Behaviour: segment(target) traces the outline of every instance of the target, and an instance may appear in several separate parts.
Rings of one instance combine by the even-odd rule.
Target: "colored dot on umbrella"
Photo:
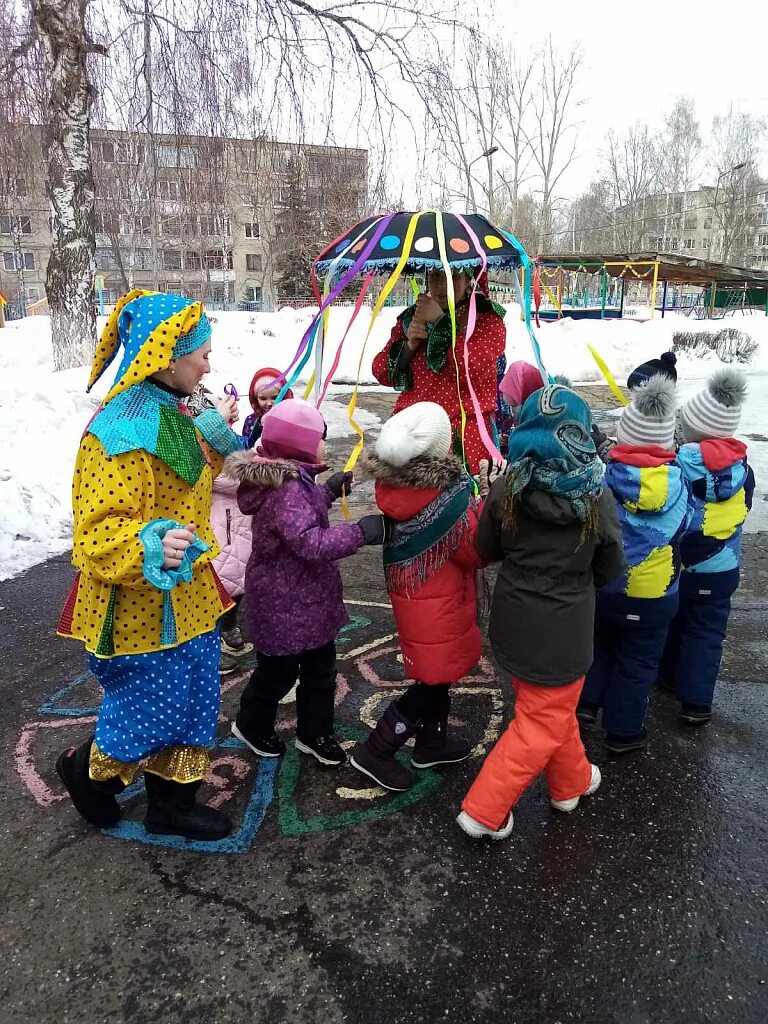
[[[491,234],[485,236],[484,241],[488,249],[494,250],[503,247],[503,241],[496,236]]]
[[[379,244],[381,249],[388,251],[397,249],[401,243],[399,236],[390,234],[382,237]]]
[[[365,247],[367,240],[363,239],[357,243],[353,248],[351,253],[355,254],[361,251]]]
[[[428,236],[422,236],[415,241],[414,246],[414,250],[421,253],[425,253],[434,249],[435,242],[433,238]]]
[[[346,248],[349,245],[350,239],[346,238],[338,244],[335,249],[336,253],[340,252]]]
[[[464,239],[458,238],[452,238],[449,243],[451,249],[455,252],[460,254],[464,254],[470,251],[470,246]]]

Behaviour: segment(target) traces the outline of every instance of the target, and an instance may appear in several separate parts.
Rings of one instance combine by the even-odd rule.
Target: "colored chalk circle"
[[[397,249],[401,244],[401,240],[399,236],[390,234],[382,237],[379,244],[381,249],[388,251]]]
[[[493,250],[503,247],[503,241],[499,238],[497,236],[489,234],[485,236],[484,241],[485,244],[488,249]]]
[[[449,243],[451,249],[458,254],[467,254],[470,250],[470,246],[468,242],[460,238],[452,238]]]
[[[435,246],[435,242],[433,238],[426,236],[422,236],[415,241],[413,247],[416,252],[425,253],[433,250]]]

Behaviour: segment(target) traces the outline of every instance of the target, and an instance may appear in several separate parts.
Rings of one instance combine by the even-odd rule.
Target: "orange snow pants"
[[[545,771],[550,795],[554,800],[564,800],[583,795],[591,782],[591,767],[581,741],[575,712],[584,681],[583,677],[568,685],[549,687],[536,686],[513,677],[512,682],[516,695],[515,717],[487,757],[476,779],[463,801],[462,810],[487,827],[498,831],[525,790],[541,772]]]

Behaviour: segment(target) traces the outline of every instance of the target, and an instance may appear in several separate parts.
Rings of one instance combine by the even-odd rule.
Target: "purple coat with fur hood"
[[[245,575],[245,609],[247,629],[258,651],[271,656],[294,655],[321,647],[334,640],[340,628],[349,621],[343,601],[341,576],[336,562],[364,546],[361,528],[351,523],[329,524],[328,511],[334,500],[331,491],[315,482],[315,476],[324,468],[286,460],[266,460],[244,450],[229,456],[225,463],[225,474],[238,481],[238,502],[242,513],[252,516],[252,548]]]

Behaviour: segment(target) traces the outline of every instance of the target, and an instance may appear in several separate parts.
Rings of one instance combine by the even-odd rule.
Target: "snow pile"
[[[85,394],[88,368],[54,373],[50,353],[50,323],[48,317],[33,317],[9,323],[0,333],[0,469],[0,580],[68,549],[71,532],[70,492],[73,462],[82,431],[111,383],[114,371],[110,368],[91,396]],[[768,477],[768,442],[760,442],[768,412],[768,388],[762,387],[768,367],[768,317],[738,316],[712,322],[693,321],[676,314],[643,323],[630,320],[580,321],[569,319],[543,325],[537,332],[546,366],[553,373],[564,373],[576,382],[603,380],[585,343],[593,344],[621,384],[636,365],[670,348],[677,330],[717,331],[728,325],[747,331],[759,345],[750,366],[750,395],[741,425],[760,484]],[[206,383],[215,391],[232,382],[244,398],[240,412],[247,413],[247,389],[254,371],[264,366],[288,367],[314,314],[313,308],[256,314],[235,312],[214,314],[213,371]],[[386,308],[374,324],[363,353],[363,346],[370,327],[370,309],[364,308],[349,332],[334,379],[337,385],[353,383],[359,376],[362,385],[372,385],[371,359],[385,345],[399,309]],[[507,358],[531,360],[531,345],[517,306],[510,306],[507,317]],[[701,386],[701,378],[718,364],[714,354],[708,360],[682,353],[677,364],[684,396]],[[351,316],[352,308],[332,309],[324,368],[326,373]],[[329,400],[323,407],[332,438],[351,434],[345,405]],[[759,493],[749,524],[751,530],[768,527],[768,505]],[[356,417],[365,430],[376,423],[377,418],[359,409]],[[315,360],[310,360],[300,377],[308,380]]]

